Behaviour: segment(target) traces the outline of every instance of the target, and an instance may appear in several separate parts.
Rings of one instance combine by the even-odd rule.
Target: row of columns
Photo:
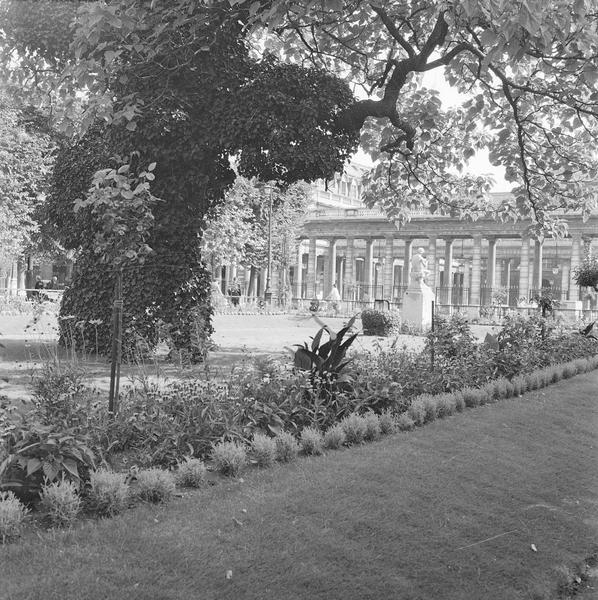
[[[542,288],[543,243],[535,240],[532,264],[529,236],[522,236],[521,240],[519,269],[519,297],[527,297],[531,290]],[[463,278],[467,283],[471,275],[469,303],[473,305],[479,305],[481,300],[482,252],[482,234],[474,234],[471,261],[471,274],[466,271]],[[573,279],[575,268],[581,263],[582,236],[578,234],[572,237],[572,246],[569,265],[564,265],[561,282],[562,287],[572,291],[572,299],[577,300],[578,289]],[[384,238],[382,284],[386,290],[392,289],[394,272],[394,236]],[[325,293],[329,292],[337,278],[337,244],[340,238],[329,238],[328,243],[328,254],[324,269]],[[309,238],[307,278],[307,295],[311,296],[315,294],[317,273],[317,238]],[[489,238],[486,277],[486,288],[497,288],[497,238]],[[342,277],[349,284],[355,282],[355,237],[346,237],[345,258]],[[427,280],[429,286],[433,289],[438,285],[437,276],[439,272],[437,265],[437,238],[431,235],[428,239],[427,257],[430,274]],[[373,284],[374,262],[374,246],[377,238],[366,238],[363,284],[371,290]],[[454,238],[444,239],[445,284],[450,302],[452,292],[450,283],[453,279]],[[413,253],[413,239],[404,239],[404,263],[402,285],[408,285],[410,280],[411,260]],[[295,296],[301,298],[303,286],[303,246],[299,244],[295,274]],[[510,282],[510,261],[507,265],[507,282]]]

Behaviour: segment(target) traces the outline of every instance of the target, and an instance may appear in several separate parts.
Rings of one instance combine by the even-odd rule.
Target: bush
[[[90,478],[90,486],[88,492],[88,501],[90,509],[100,515],[111,517],[121,512],[127,507],[129,495],[129,490],[126,480],[126,475],[105,470],[99,470],[91,473]]]
[[[450,393],[446,393],[438,396],[436,399],[437,416],[441,418],[455,414],[457,404],[456,399],[454,394]]]
[[[245,446],[233,441],[221,442],[214,446],[211,456],[217,471],[225,475],[236,477],[245,465],[247,461]]]
[[[299,445],[295,438],[290,432],[283,431],[275,437],[276,446],[276,456],[278,461],[283,462],[291,462],[297,457],[299,450]]]
[[[71,482],[64,479],[42,486],[40,506],[45,513],[47,518],[52,525],[56,525],[60,527],[70,527],[76,519],[81,507],[81,500],[77,493],[77,487]]]
[[[253,438],[252,445],[252,454],[256,461],[258,467],[269,467],[273,465],[276,459],[277,449],[275,439],[260,433],[256,433]]]
[[[179,486],[184,487],[198,488],[202,486],[206,483],[206,478],[207,470],[205,465],[201,459],[186,457],[183,461],[179,462],[175,474],[175,481]]]
[[[515,377],[511,380],[514,390],[514,395],[520,396],[526,392],[528,388],[527,385],[527,380],[525,376],[521,375]]]
[[[162,503],[170,500],[176,489],[174,477],[171,472],[157,468],[142,469],[137,473],[136,478],[137,485],[136,496],[143,500],[154,503]]]
[[[362,417],[365,423],[366,430],[364,436],[364,440],[369,441],[374,441],[380,438],[381,432],[379,417],[378,415],[371,411],[367,411]]]
[[[401,431],[409,431],[415,428],[416,423],[407,413],[403,413],[398,416],[397,421],[397,428]]]
[[[563,365],[563,378],[566,379],[570,378],[576,375],[577,372],[575,366],[571,363],[567,363]]]
[[[367,423],[362,417],[355,413],[354,413],[344,418],[340,423],[346,436],[346,443],[351,445],[354,444],[359,444],[363,442],[367,431]]]
[[[317,429],[313,427],[307,427],[302,432],[300,438],[300,444],[303,453],[307,455],[322,455],[324,442],[321,432]]]
[[[380,431],[382,435],[390,435],[396,431],[396,421],[391,411],[387,409],[379,415],[379,421]]]
[[[364,335],[387,336],[399,331],[400,326],[400,318],[398,313],[394,312],[387,312],[371,309],[364,309],[361,314],[362,326]]]
[[[479,406],[481,402],[481,395],[480,390],[473,388],[466,388],[462,390],[464,402],[467,407],[471,408]]]
[[[337,449],[341,447],[345,444],[346,440],[346,435],[342,426],[340,423],[338,423],[327,430],[324,435],[324,447],[328,449]]]
[[[6,492],[0,492],[0,542],[5,543],[13,540],[19,537],[22,529],[23,522],[28,512],[28,510],[17,498],[11,491]]]
[[[408,415],[413,421],[415,425],[419,426],[423,425],[426,419],[426,406],[423,400],[419,397],[413,400],[407,411]]]
[[[461,391],[457,391],[452,393],[455,401],[455,407],[457,411],[458,412],[462,412],[466,407],[466,405],[463,393]]]
[[[428,423],[434,421],[438,415],[438,411],[437,400],[435,396],[428,394],[426,394],[420,397],[423,403],[425,410],[425,423]]]

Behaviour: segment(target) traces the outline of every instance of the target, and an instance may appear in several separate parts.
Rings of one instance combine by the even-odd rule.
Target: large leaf
[[[300,348],[295,352],[294,359],[294,366],[302,370],[308,371],[311,370],[313,363],[312,356],[309,351],[304,348]]]
[[[324,331],[326,330],[323,326],[316,334],[313,339],[311,346],[312,351],[316,352],[318,348]]]

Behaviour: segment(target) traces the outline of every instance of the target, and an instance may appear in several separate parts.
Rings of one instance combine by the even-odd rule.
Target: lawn
[[[111,520],[84,522],[68,532],[27,533],[20,542],[0,548],[0,596],[1,600],[138,599],[370,599],[453,600],[462,599],[505,600],[555,598],[560,566],[572,567],[596,551],[598,536],[598,432],[597,373],[593,372],[514,399],[478,408],[381,441],[262,471],[248,470],[241,480],[223,479],[220,484],[199,492],[188,492],[165,507],[141,506]]]

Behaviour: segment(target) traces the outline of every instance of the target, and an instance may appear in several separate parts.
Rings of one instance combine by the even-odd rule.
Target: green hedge
[[[400,320],[398,312],[386,312],[373,309],[367,309],[362,311],[361,316],[363,331],[364,335],[370,335],[387,336],[398,331],[400,327]]]

